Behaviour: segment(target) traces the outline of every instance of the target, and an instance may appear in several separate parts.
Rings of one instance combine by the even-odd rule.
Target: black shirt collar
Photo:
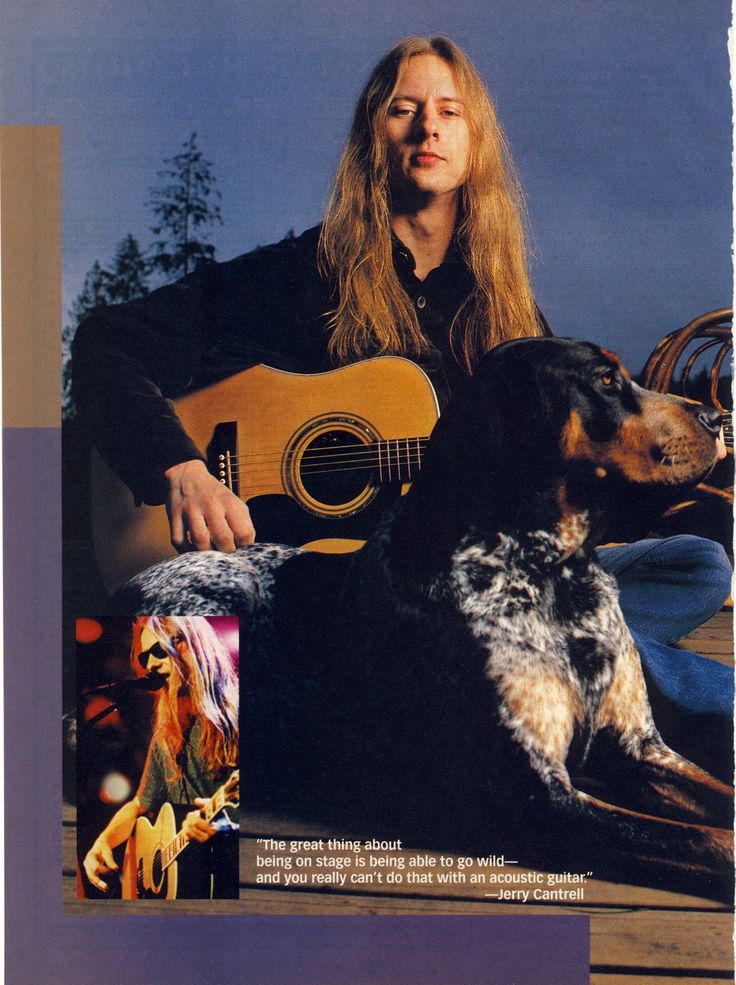
[[[394,266],[399,271],[409,271],[413,273],[416,266],[416,262],[412,252],[398,237],[392,230],[391,235]],[[444,259],[438,268],[433,269],[438,270],[447,266],[466,265],[456,237],[453,237]]]

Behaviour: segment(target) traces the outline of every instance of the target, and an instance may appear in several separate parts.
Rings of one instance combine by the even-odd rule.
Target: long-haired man
[[[83,866],[88,879],[97,890],[107,891],[108,887],[102,876],[118,868],[112,851],[129,838],[139,817],[144,814],[156,814],[164,803],[191,806],[181,828],[188,839],[205,844],[218,832],[218,828],[204,818],[199,809],[231,775],[238,762],[238,678],[229,652],[205,617],[141,617],[134,623],[131,659],[150,675],[164,679],[154,694],[155,705],[152,736],[143,773],[135,796],[118,810],[93,844],[84,859]],[[237,880],[237,872],[222,874],[228,885]]]

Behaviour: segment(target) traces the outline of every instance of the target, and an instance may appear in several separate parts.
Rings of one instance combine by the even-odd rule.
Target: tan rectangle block
[[[0,270],[2,277],[3,427],[56,427],[60,426],[61,240],[60,174],[61,170],[61,129],[57,126],[1,126],[0,131]]]

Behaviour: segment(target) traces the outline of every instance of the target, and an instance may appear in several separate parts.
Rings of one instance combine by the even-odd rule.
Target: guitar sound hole
[[[300,479],[308,494],[316,500],[330,506],[337,506],[350,502],[372,483],[376,458],[376,446],[362,444],[354,433],[342,430],[335,430],[320,435],[306,448],[300,462]]]
[[[162,868],[162,858],[160,850],[157,850],[154,855],[152,862],[152,883],[154,887],[159,886],[161,881],[163,869]]]

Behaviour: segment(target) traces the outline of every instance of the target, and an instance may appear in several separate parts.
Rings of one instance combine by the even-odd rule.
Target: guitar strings
[[[307,474],[311,476],[338,473],[376,471],[380,468],[377,461],[374,465],[363,464],[337,468],[309,469],[301,470],[303,474]],[[393,461],[389,467],[388,461],[380,465],[381,471],[387,475],[395,471],[399,477],[401,472],[410,469],[413,465],[417,465],[417,472],[421,469],[421,458],[417,457],[409,460],[403,459],[399,462]],[[239,471],[233,468],[230,472],[230,476],[235,479],[239,478]],[[258,474],[258,470],[247,470],[246,474],[249,478]],[[261,469],[261,474],[271,470]]]
[[[265,451],[261,453],[231,455],[226,461],[239,464],[249,462],[256,464],[280,463],[294,457],[312,460],[338,459],[344,455],[375,456],[387,452],[395,455],[397,449],[402,454],[408,446],[412,448],[425,447],[429,439],[427,435],[426,437],[419,437],[382,439],[378,441],[363,443],[343,444],[332,448],[326,447],[280,452]]]
[[[262,461],[253,463],[257,472],[259,466],[269,468],[274,465],[289,464],[295,459],[300,460],[308,467],[316,467],[335,464],[375,463],[379,464],[394,461],[421,458],[423,449],[414,448],[410,450],[401,449],[399,455],[395,449],[391,449],[390,453],[378,453],[345,455],[301,456],[297,455],[285,456],[280,460],[275,459],[271,462]],[[229,464],[232,469],[249,469],[250,463],[235,459],[231,459],[220,464],[226,470]]]
[[[249,478],[273,472],[273,466],[283,467],[290,464],[294,457],[300,458],[304,465],[300,470],[302,474],[315,475],[359,470],[376,469],[389,475],[395,470],[400,476],[402,468],[410,471],[413,466],[421,467],[422,452],[429,438],[413,438],[409,439],[394,439],[366,444],[343,445],[336,449],[306,450],[302,452],[295,451],[272,457],[271,462],[256,456],[236,456],[222,463],[221,469],[232,479],[237,479],[241,474],[241,468],[249,461],[255,464],[243,469]]]
[[[323,469],[328,472],[333,468],[349,467],[368,468],[375,466],[388,466],[389,456],[373,456],[366,456],[344,457],[336,456],[331,460],[327,458],[309,461],[303,471],[313,471],[317,469]],[[270,472],[274,466],[264,463],[253,468],[236,464],[223,470],[233,473],[254,474]],[[422,460],[424,456],[420,451],[415,450],[408,454],[404,453],[399,458],[393,453],[390,457],[390,461],[392,465],[397,462],[417,462]]]

